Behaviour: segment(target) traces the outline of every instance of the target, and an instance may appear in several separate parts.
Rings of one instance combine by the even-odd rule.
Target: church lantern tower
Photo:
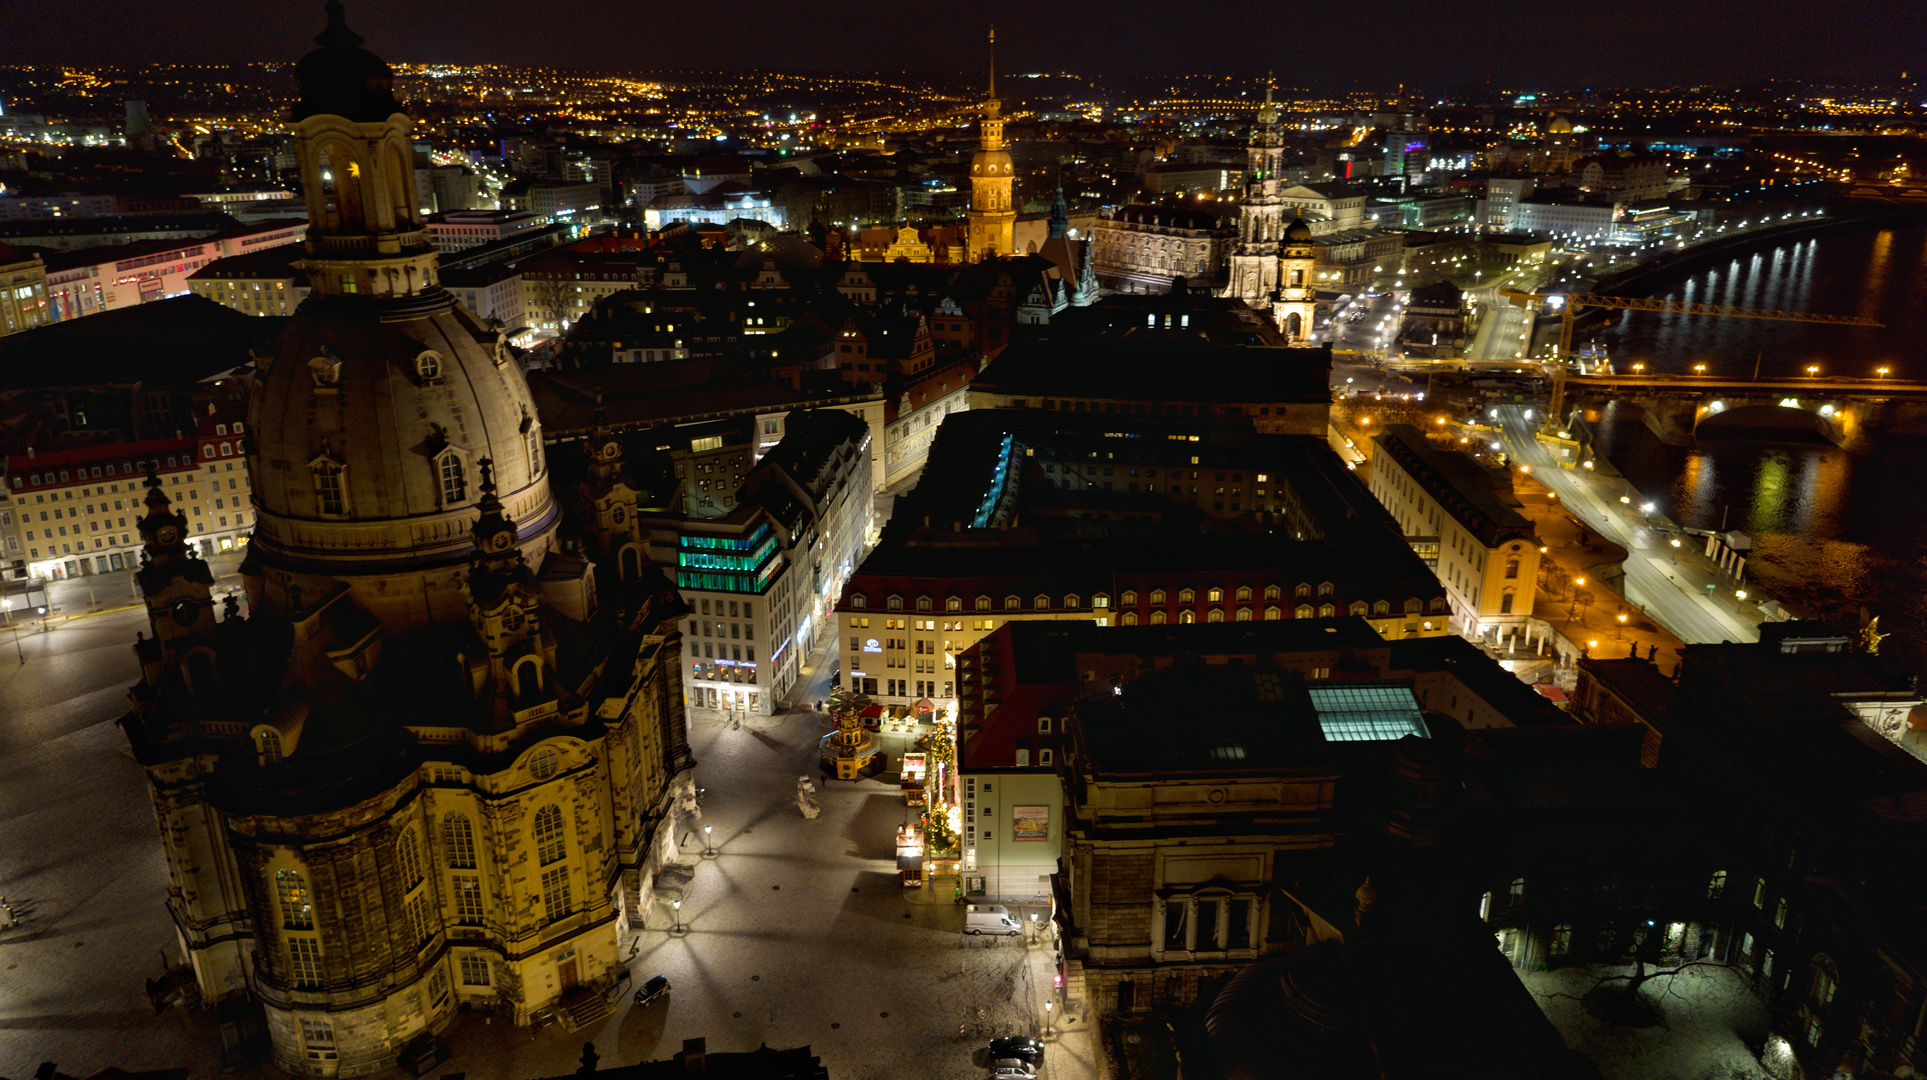
[[[967,217],[967,261],[974,262],[1013,254],[1015,211],[1013,199],[1013,164],[1003,139],[1003,120],[1000,115],[1001,103],[995,92],[994,28],[990,34],[991,58],[988,100],[984,103],[979,150],[971,157],[971,202]]]
[[[1271,87],[1267,85],[1265,101],[1255,118],[1247,150],[1245,189],[1238,213],[1238,235],[1229,257],[1230,272],[1227,294],[1244,300],[1249,306],[1262,310],[1270,305],[1272,292],[1278,285],[1276,262],[1283,230],[1285,205],[1281,196],[1284,147]]]
[[[1297,215],[1285,229],[1278,247],[1277,268],[1278,288],[1271,306],[1289,346],[1304,346],[1310,343],[1316,299],[1315,280],[1316,248],[1310,227]]]

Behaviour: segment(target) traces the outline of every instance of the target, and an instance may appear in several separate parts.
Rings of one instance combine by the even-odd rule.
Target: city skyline
[[[781,8],[756,1],[721,10],[665,10],[629,23],[615,0],[583,0],[532,7],[517,0],[487,0],[461,6],[440,0],[351,7],[353,24],[395,63],[497,64],[605,71],[767,70],[840,72],[893,71],[940,79],[972,77],[988,59],[981,32],[999,24],[999,69],[1012,73],[1069,72],[1094,76],[1275,73],[1281,82],[1324,89],[1390,86],[1543,89],[1748,84],[1770,77],[1882,84],[1902,78],[1923,43],[1920,36],[1893,32],[1891,7],[1865,0],[1832,5],[1824,26],[1813,26],[1804,6],[1781,0],[1750,4],[1742,26],[1728,7],[1709,3],[1616,5],[1613,9],[1567,11],[1538,36],[1493,26],[1472,11],[1391,0],[1348,11],[1346,23],[1365,29],[1348,41],[1343,30],[1280,19],[1276,26],[1226,34],[1224,15],[1198,5],[1154,5],[1137,0],[1111,9],[1071,8],[1047,20],[1008,5],[896,6],[843,0],[792,22]],[[229,0],[196,7],[189,21],[179,0],[140,0],[119,7],[113,33],[77,35],[53,7],[12,12],[0,64],[97,64],[273,62],[304,46],[313,32],[307,4],[261,10]],[[931,26],[946,27],[941,44],[930,42]],[[590,32],[609,25],[634,32]]]

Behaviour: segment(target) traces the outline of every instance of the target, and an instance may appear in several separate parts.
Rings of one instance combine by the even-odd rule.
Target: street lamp
[[[1035,912],[1030,912],[1028,917],[1029,919],[1029,940],[1034,943],[1035,937],[1036,925],[1039,915]]]
[[[1878,377],[1884,378],[1890,374],[1891,369],[1887,366],[1881,366],[1876,369],[1876,373]]]
[[[672,907],[674,911],[674,925],[672,931],[674,933],[680,933],[684,930],[680,920],[680,908],[682,903],[680,899],[672,901]]]
[[[1052,1023],[1054,1002],[1046,1001],[1045,1005],[1047,1020],[1046,1034],[1047,1038],[1051,1036],[1053,1029]]]
[[[705,848],[705,856],[714,856],[714,852],[712,840],[713,826],[705,825],[704,827],[706,850]]]
[[[1810,365],[1806,367],[1806,372],[1809,377],[1817,377],[1820,371],[1820,367],[1817,365]]]

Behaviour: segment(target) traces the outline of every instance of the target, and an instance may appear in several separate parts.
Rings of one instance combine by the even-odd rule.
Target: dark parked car
[[[658,997],[665,995],[670,991],[670,985],[666,976],[658,975],[649,980],[635,992],[634,999],[635,1004],[639,1006],[646,1006]]]
[[[989,1045],[990,1056],[993,1061],[1013,1059],[1020,1061],[1033,1068],[1040,1063],[1044,1053],[1044,1044],[1033,1036],[1003,1036],[992,1040]]]

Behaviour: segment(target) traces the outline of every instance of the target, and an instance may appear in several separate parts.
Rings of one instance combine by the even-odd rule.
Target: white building
[[[873,506],[869,428],[860,417],[837,409],[789,412],[783,439],[755,465],[730,497],[734,507],[720,517],[677,508],[643,517],[653,559],[673,572],[677,586],[691,613],[685,624],[687,705],[770,716],[792,701],[802,667],[825,628],[834,633],[832,609],[861,556],[869,532]],[[683,468],[700,467],[695,456],[683,459]],[[710,448],[692,445],[692,456]]]

